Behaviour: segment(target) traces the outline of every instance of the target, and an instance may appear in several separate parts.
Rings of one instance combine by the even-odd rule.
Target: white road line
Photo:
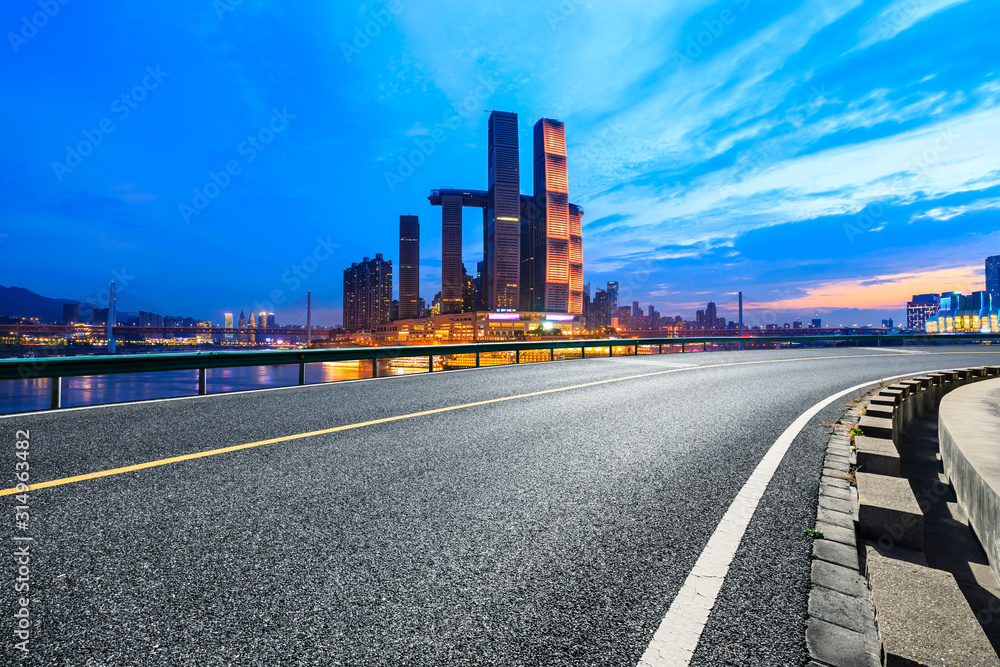
[[[895,354],[899,354],[922,355],[929,354],[929,352],[924,350],[913,350],[902,348],[886,348],[878,347],[874,348],[868,347],[863,348],[856,348],[856,349],[882,353]]]
[[[834,401],[878,383],[867,382],[840,392],[823,400],[798,417],[780,436],[765,455],[730,506],[687,578],[654,635],[647,649],[638,662],[638,667],[687,667],[690,663],[741,541],[765,491],[785,455],[797,436],[817,414]],[[884,380],[891,380],[940,371],[925,371],[893,376]]]
[[[647,359],[641,356],[637,357],[632,356],[627,358],[623,357],[609,358],[610,359],[616,361],[634,365],[640,365],[659,366],[679,368],[694,368],[699,366],[699,364],[686,363],[680,362],[672,362],[658,361],[651,359]]]

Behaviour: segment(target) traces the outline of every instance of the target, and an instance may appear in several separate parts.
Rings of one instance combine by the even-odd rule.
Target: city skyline
[[[586,209],[587,269],[583,282],[621,281],[624,304],[637,300],[685,317],[710,299],[724,308],[741,289],[751,305],[847,322],[905,321],[905,303],[915,294],[981,290],[981,255],[996,255],[1000,242],[995,221],[1000,199],[995,161],[1000,91],[990,59],[974,56],[995,51],[988,29],[999,10],[986,2],[940,2],[907,12],[905,3],[810,2],[777,11],[741,1],[652,8],[575,5],[575,12],[525,4],[509,15],[496,8],[462,8],[468,27],[453,34],[449,48],[426,38],[430,16],[458,8],[449,2],[379,14],[378,35],[362,48],[354,42],[381,8],[239,5],[221,13],[203,3],[181,3],[138,20],[136,8],[79,10],[68,4],[33,37],[9,41],[6,121],[19,128],[4,156],[0,247],[6,252],[28,253],[43,233],[51,239],[45,262],[24,273],[0,275],[0,283],[70,300],[104,287],[117,271],[133,277],[127,288],[173,312],[217,321],[237,303],[264,303],[276,289],[295,302],[309,291],[338,306],[342,269],[376,251],[397,262],[399,214],[436,219],[425,192],[443,184],[483,187],[484,109],[516,109],[526,118],[558,118],[571,127],[568,150],[573,199]],[[420,284],[441,284],[440,229],[423,229]],[[128,60],[89,47],[101,29],[130,48]],[[473,32],[489,28],[499,37],[475,59]],[[462,250],[470,275],[483,252],[475,237]],[[519,129],[520,161],[531,163],[531,127]],[[270,43],[248,44],[242,31],[267,25]],[[17,35],[22,10],[5,6],[0,18]],[[57,45],[82,55],[53,67]],[[519,174],[521,192],[531,192],[530,169]],[[586,51],[593,39],[608,47],[599,57]],[[105,72],[99,85],[84,85],[92,71]],[[41,84],[61,91],[57,106]],[[244,273],[245,257],[254,257],[254,271]],[[961,32],[963,40],[928,38]],[[738,55],[757,48],[752,64]]]

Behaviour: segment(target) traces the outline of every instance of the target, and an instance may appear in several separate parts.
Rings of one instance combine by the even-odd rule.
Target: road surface
[[[541,363],[1,417],[5,490],[14,486],[16,430],[29,430],[31,483],[56,482],[29,493],[30,524],[19,529],[14,525],[15,495],[4,495],[9,535],[30,536],[30,664],[158,665],[289,664],[374,665],[636,665],[732,502],[775,441],[804,411],[846,388],[890,376],[1000,362],[1000,353],[971,347],[957,353],[939,348],[790,350],[675,354]],[[821,410],[795,438],[769,483],[732,560],[690,665],[795,665],[805,663],[804,628],[809,587],[810,539],[827,436],[848,396]],[[20,659],[13,637],[17,562],[8,557],[4,568],[4,662]]]

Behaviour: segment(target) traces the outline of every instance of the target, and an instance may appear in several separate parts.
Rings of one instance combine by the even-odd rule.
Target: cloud
[[[911,222],[922,219],[930,219],[940,221],[947,221],[967,214],[991,210],[1000,209],[1000,198],[989,198],[980,200],[968,205],[948,207],[936,207],[915,215],[911,218]]]
[[[920,22],[938,13],[957,5],[964,4],[970,0],[896,0],[888,5],[876,16],[862,27],[858,35],[860,42],[853,50],[863,50],[876,43],[891,39]]]

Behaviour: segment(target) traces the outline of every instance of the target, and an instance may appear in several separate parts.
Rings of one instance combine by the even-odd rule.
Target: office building
[[[72,325],[80,322],[80,313],[79,304],[71,303],[63,303],[63,325]]]
[[[229,330],[233,329],[234,319],[233,313],[224,313],[224,327]],[[230,340],[234,338],[234,334],[231,331],[226,333],[224,337]]]
[[[993,302],[996,303],[1000,300],[1000,255],[988,257],[985,261],[986,283],[986,290],[990,295]]]
[[[583,314],[583,261],[582,238],[582,219],[584,215],[584,211],[582,207],[573,204],[569,204],[570,261],[569,266],[570,277],[569,292],[569,314]]]
[[[352,263],[351,267],[344,271],[343,294],[343,328],[348,332],[363,330],[372,330],[378,325],[389,322],[391,312],[392,290],[392,262],[384,260],[380,252],[372,260],[365,256],[361,263]]]
[[[920,295],[914,295],[912,299],[907,305],[907,328],[913,330],[924,330],[927,320],[936,316],[938,312],[940,304],[940,297],[936,294],[922,294]]]
[[[609,304],[609,312],[617,312],[619,305],[619,283],[616,281],[608,281],[606,291],[608,292]]]
[[[419,290],[419,243],[420,233],[418,216],[400,215],[399,263],[400,267],[399,290],[399,315],[397,319],[411,319],[419,316],[418,308]],[[458,211],[458,240],[459,262],[461,262],[461,209]],[[443,275],[453,270],[450,265],[446,267],[444,261],[442,267]],[[446,237],[443,243],[447,247],[449,243]]]
[[[492,310],[519,310],[520,241],[520,182],[518,152],[519,146],[517,114],[493,110],[489,118],[488,139],[488,197],[484,233],[484,253],[487,306]]]

